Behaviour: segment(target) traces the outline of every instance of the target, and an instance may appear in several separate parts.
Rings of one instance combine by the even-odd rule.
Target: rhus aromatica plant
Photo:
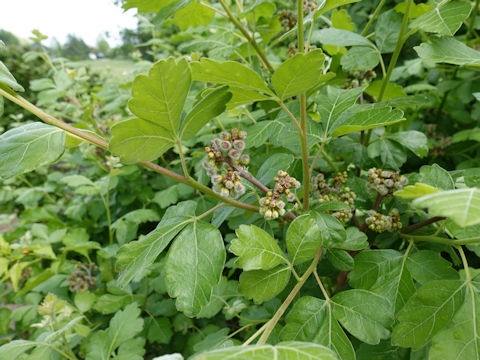
[[[10,45],[0,63],[1,134],[0,139],[0,300],[0,359],[285,359],[480,360],[480,196],[479,183],[480,102],[478,1],[380,2],[365,0],[280,1],[124,0],[123,9],[137,8],[150,38],[134,56],[150,60],[137,62],[130,75],[93,74],[82,65],[51,57],[41,44],[45,37],[35,32],[37,46],[22,57],[26,63],[41,60],[47,65],[40,79],[9,60]]]

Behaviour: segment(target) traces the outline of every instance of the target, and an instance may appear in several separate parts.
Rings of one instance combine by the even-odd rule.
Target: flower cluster
[[[287,172],[280,170],[274,179],[275,183],[274,189],[266,194],[267,196],[260,199],[260,204],[261,206],[259,212],[263,215],[266,220],[271,220],[276,219],[280,216],[284,215],[286,211],[285,208],[286,203],[280,198],[283,194],[288,202],[294,202],[296,198],[295,194],[290,189],[298,189],[301,185],[299,181],[289,175]]]
[[[367,217],[365,221],[369,229],[378,233],[381,233],[386,231],[393,232],[398,230],[402,228],[402,224],[400,220],[400,215],[397,209],[392,209],[388,215],[384,215],[380,213],[370,209],[367,213]]]
[[[236,129],[232,129],[231,133],[222,132],[219,138],[215,138],[210,142],[210,146],[204,149],[207,154],[207,157],[202,164],[210,178],[213,185],[213,190],[217,193],[223,196],[235,198],[245,193],[245,187],[241,182],[241,178],[239,174],[231,165],[232,164],[244,167],[248,165],[250,160],[248,155],[242,154],[245,147],[246,132]]]
[[[332,215],[343,222],[348,222],[352,217],[354,208],[355,208],[354,202],[356,195],[349,187],[345,185],[347,181],[348,175],[345,171],[343,172],[339,172],[326,181],[324,173],[320,173],[313,178],[313,188],[317,197],[320,202],[335,201],[340,201],[349,206],[350,210],[341,210],[332,212]]]
[[[347,77],[345,82],[342,88],[347,89],[355,88],[361,86],[368,86],[368,85],[372,80],[376,78],[376,73],[372,70],[368,70],[364,72],[362,71],[354,70],[356,71],[351,71],[347,73]]]
[[[279,19],[285,31],[288,31],[295,27],[297,20],[296,14],[291,10],[281,10],[278,15],[279,15]]]
[[[396,172],[373,168],[368,170],[368,175],[369,187],[373,189],[383,196],[391,196],[396,191],[401,189],[408,183],[408,179],[404,176],[399,174],[399,172]]]
[[[303,3],[304,16],[309,14],[318,8],[317,3],[314,1],[308,1],[304,0]]]
[[[95,277],[90,276],[90,269],[86,268],[81,265],[77,265],[77,270],[72,273],[67,279],[69,283],[69,290],[72,292],[83,292],[88,290],[89,286],[94,286],[94,282],[96,281]]]

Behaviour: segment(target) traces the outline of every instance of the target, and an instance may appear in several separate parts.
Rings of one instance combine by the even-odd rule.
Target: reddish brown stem
[[[372,207],[372,210],[377,211],[381,203],[385,197],[385,196],[378,193],[377,194],[377,195],[374,203]]]
[[[411,225],[405,228],[401,233],[406,234],[414,231],[418,229],[429,225],[436,222],[441,221],[446,219],[447,218],[443,217],[437,216],[439,217],[434,217],[424,221],[414,224]]]

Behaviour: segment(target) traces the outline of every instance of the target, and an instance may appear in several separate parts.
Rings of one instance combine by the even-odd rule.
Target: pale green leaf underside
[[[258,345],[238,346],[214,350],[194,356],[191,360],[270,360],[272,359],[279,360],[339,360],[333,351],[323,346],[317,344],[291,341],[277,344],[275,346],[269,345]]]
[[[459,65],[471,65],[480,66],[480,52],[477,51],[469,47],[463,43],[453,38],[447,37],[431,37],[429,43],[423,43],[419,46],[413,47],[421,59],[438,63],[447,63]]]
[[[345,30],[333,28],[319,30],[314,32],[312,38],[312,42],[319,42],[323,44],[339,46],[364,46],[375,47],[369,40],[362,36],[353,32]]]
[[[41,123],[32,123],[9,130],[0,136],[0,177],[7,178],[31,171],[41,166],[53,163],[63,154],[65,146],[65,134],[63,130],[52,126]]]
[[[413,205],[419,208],[428,208],[430,214],[436,216],[442,216],[450,218],[459,225],[464,227],[474,225],[480,223],[480,190],[476,188],[465,188],[467,189],[462,189],[443,191],[421,197],[413,201]]]
[[[463,1],[442,1],[439,6],[416,19],[410,24],[410,28],[446,35],[453,36],[470,13],[472,7],[471,4]]]
[[[176,239],[168,251],[165,266],[165,280],[169,295],[176,298],[176,308],[187,316],[191,317],[198,315],[211,299],[213,288],[219,283],[224,265],[226,256],[224,244],[220,231],[211,224],[195,221],[185,228]]]
[[[199,62],[192,62],[191,65],[193,78],[194,80],[217,83],[237,87],[258,91],[272,95],[272,91],[268,88],[260,75],[253,70],[237,62],[233,61],[220,62],[208,59],[203,59]]]
[[[229,251],[238,256],[235,262],[235,265],[245,270],[268,270],[278,265],[283,262],[287,262],[285,256],[280,248],[274,238],[270,236],[267,232],[253,225],[241,225],[236,231],[237,239],[232,240],[232,241]]]
[[[141,161],[150,161],[157,158],[174,145],[173,140],[169,131],[162,127],[151,122],[138,118],[121,121],[111,128],[112,138],[108,148],[114,155],[119,156],[124,163],[135,163]]]
[[[438,192],[438,189],[427,184],[419,183],[414,184],[416,185],[411,185],[407,186],[401,190],[395,192],[394,195],[397,196],[407,199],[414,199],[427,195],[434,194]]]
[[[279,98],[283,100],[294,95],[298,95],[317,85],[321,79],[325,56],[321,50],[314,50],[306,54],[299,53],[294,56],[283,63],[279,67],[272,76],[272,84]]]
[[[309,213],[296,218],[288,228],[286,238],[287,249],[292,263],[295,264],[299,264],[312,259],[318,250],[322,245],[322,233],[318,228],[315,220]]]

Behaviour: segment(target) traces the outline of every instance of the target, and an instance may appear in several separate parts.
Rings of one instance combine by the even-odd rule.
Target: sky
[[[94,46],[99,35],[107,31],[112,35],[111,39],[107,39],[112,46],[120,44],[119,30],[123,28],[136,28],[137,21],[134,17],[136,10],[129,10],[125,12],[120,6],[116,6],[112,0],[0,0],[0,28],[12,32],[18,37],[27,39],[31,34],[32,30],[36,29],[48,36],[57,38],[62,44],[69,33],[79,36],[90,46]]]

